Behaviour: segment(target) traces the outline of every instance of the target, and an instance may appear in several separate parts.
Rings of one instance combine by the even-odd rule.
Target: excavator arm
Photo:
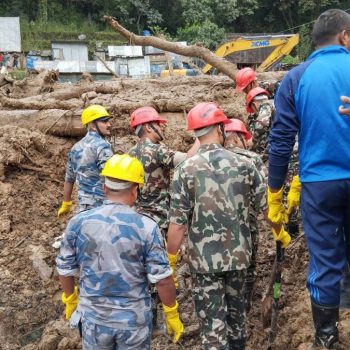
[[[255,50],[264,47],[276,47],[270,54],[260,65],[257,69],[258,72],[262,72],[267,70],[291,52],[294,47],[299,43],[299,34],[291,34],[289,35],[278,35],[262,36],[242,37],[236,40],[224,43],[215,52],[216,55],[223,58],[233,53],[248,50]],[[207,73],[211,70],[212,66],[208,64],[203,67],[203,73]]]

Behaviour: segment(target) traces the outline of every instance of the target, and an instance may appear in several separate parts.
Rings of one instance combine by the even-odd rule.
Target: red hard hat
[[[249,92],[246,97],[246,109],[248,113],[254,113],[254,111],[251,107],[251,103],[252,103],[255,97],[261,94],[265,94],[267,96],[269,95],[268,91],[260,87],[256,87],[249,91]]]
[[[189,111],[187,118],[187,130],[194,130],[199,129],[213,125],[222,123],[226,124],[230,121],[221,109],[215,103],[209,102],[204,102],[198,104]]]
[[[131,128],[136,128],[136,126],[144,124],[150,122],[166,123],[167,121],[166,120],[161,118],[156,110],[152,107],[146,106],[148,107],[141,107],[137,109],[131,114],[131,118],[130,123]]]
[[[236,91],[242,92],[250,83],[257,79],[256,72],[251,68],[247,67],[239,70],[236,75]]]
[[[230,119],[230,123],[226,124],[225,127],[225,132],[236,132],[243,133],[246,140],[248,140],[252,137],[250,133],[251,132],[248,132],[245,125],[241,120],[237,119]]]

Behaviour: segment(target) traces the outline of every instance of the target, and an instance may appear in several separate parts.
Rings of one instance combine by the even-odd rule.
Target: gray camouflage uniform
[[[247,270],[246,281],[246,311],[248,312],[251,307],[253,290],[257,275],[256,269],[257,259],[257,254],[259,243],[259,231],[258,218],[259,212],[255,211],[253,202],[249,210],[249,223],[251,235],[252,243],[252,254],[251,261],[250,265]],[[266,185],[267,185],[267,169],[262,160],[260,156],[254,152],[234,146],[235,145],[230,144],[224,148],[232,152],[248,159],[254,164],[257,170],[260,174]],[[263,212],[267,210],[267,204],[266,200],[261,204],[266,204],[262,207],[258,211]]]
[[[137,213],[128,206],[106,200],[102,206],[81,213],[72,218],[67,227],[56,262],[58,274],[65,276],[73,276],[80,272],[79,287],[79,295],[80,299],[77,310],[82,314],[83,344],[83,350],[118,349],[124,350],[139,349],[150,349],[150,337],[152,324],[151,300],[148,286],[149,282],[156,283],[172,274],[159,229],[154,221]]]
[[[196,310],[201,323],[201,332],[202,342],[205,350],[224,349],[243,349],[245,342],[245,311],[244,282],[246,271],[250,264],[251,249],[251,238],[249,222],[249,208],[253,203],[255,211],[265,205],[265,185],[260,175],[252,163],[246,159],[226,150],[218,144],[207,144],[200,147],[197,154],[183,162],[176,168],[173,181],[173,194],[170,210],[170,222],[180,225],[188,225],[189,264],[192,275],[194,288],[193,292]]]
[[[102,188],[103,180],[100,174],[107,160],[113,156],[112,148],[109,142],[102,137],[95,131],[89,130],[84,138],[82,139],[73,146],[68,155],[66,170],[65,181],[71,183],[76,183],[78,187],[78,202],[77,213],[95,207],[102,205],[105,198]]]

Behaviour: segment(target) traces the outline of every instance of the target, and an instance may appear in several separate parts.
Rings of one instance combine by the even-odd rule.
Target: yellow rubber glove
[[[58,214],[58,218],[60,218],[60,216],[64,214],[69,212],[71,209],[72,205],[72,201],[66,202],[67,201],[63,201],[60,208],[59,207]]]
[[[172,270],[172,275],[175,285],[175,286],[177,290],[179,286],[176,274],[177,263],[178,255],[177,253],[176,255],[168,253],[168,256],[169,264]]]
[[[288,232],[284,230],[283,224],[280,231],[277,235],[277,233],[274,228],[272,230],[274,238],[277,241],[281,241],[283,249],[284,248],[286,248],[289,244],[291,240],[291,238]]]
[[[180,338],[184,331],[184,326],[179,317],[178,308],[178,303],[177,300],[175,306],[171,307],[169,307],[163,304],[163,310],[165,315],[166,321],[167,331],[169,335],[170,335],[174,334],[173,339],[173,343],[176,343]]]
[[[299,180],[299,176],[297,175],[293,177],[290,188],[287,198],[288,207],[287,212],[288,216],[291,213],[294,208],[299,206],[300,200],[301,184]]]
[[[284,207],[283,202],[283,187],[277,192],[271,192],[269,187],[268,190],[268,218],[272,223],[279,224],[284,224],[288,222],[288,215]]]
[[[65,293],[63,291],[61,298],[62,301],[65,305],[66,306],[65,311],[66,320],[68,320],[72,317],[71,316],[76,309],[79,301],[78,291],[78,287],[75,287],[73,293],[67,297]]]

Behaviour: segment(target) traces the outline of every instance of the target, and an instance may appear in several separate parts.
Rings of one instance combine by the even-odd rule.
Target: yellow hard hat
[[[99,105],[90,105],[90,106],[83,110],[81,117],[82,124],[85,125],[95,120],[105,117],[110,117],[110,115],[106,109],[103,106]]]
[[[136,158],[132,157],[127,154],[121,154],[123,155],[116,154],[109,159],[106,163],[100,175],[112,178],[126,181],[139,184],[140,185],[144,185],[144,169],[141,162]]]

